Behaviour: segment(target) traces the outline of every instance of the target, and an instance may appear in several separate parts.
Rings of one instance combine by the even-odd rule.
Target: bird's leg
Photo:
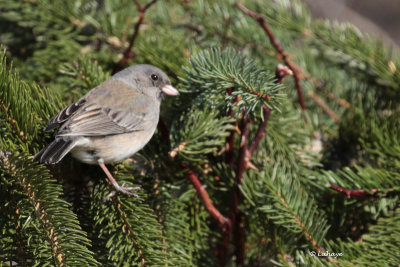
[[[136,190],[141,190],[141,188],[139,187],[124,187],[125,183],[125,181],[122,186],[119,185],[110,172],[104,163],[105,162],[101,159],[99,159],[98,162],[99,165],[105,173],[111,182],[115,189],[115,190],[120,192],[124,194],[135,196],[136,198],[140,198],[139,197],[138,195],[131,192],[129,191]],[[115,191],[112,191],[105,199],[105,200],[109,200],[111,197],[115,195]]]

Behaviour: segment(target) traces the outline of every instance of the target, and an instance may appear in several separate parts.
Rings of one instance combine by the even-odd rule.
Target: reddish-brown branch
[[[154,4],[157,0],[153,0],[149,2],[144,6],[141,5],[138,0],[134,0],[135,3],[139,12],[145,12],[150,6]]]
[[[255,137],[248,150],[249,156],[251,158],[255,150],[258,146],[260,142],[265,135],[265,133],[269,118],[271,111],[272,110],[265,106],[263,106],[263,113],[264,119],[260,124]]]
[[[215,207],[212,202],[207,192],[197,177],[191,170],[187,171],[187,175],[191,181],[196,190],[203,202],[206,209],[210,214],[218,223],[220,227],[224,232],[228,226],[230,222],[228,218],[224,217]]]
[[[267,24],[264,18],[260,15],[248,9],[240,3],[236,2],[235,4],[241,11],[255,19],[264,30],[268,36],[270,41],[285,63],[290,69],[293,73],[293,75],[300,105],[303,110],[307,109],[306,108],[300,83],[300,73],[298,69],[293,62],[289,59],[288,55],[277,41],[274,35]]]
[[[228,151],[227,151],[225,160],[227,161],[225,162],[231,166],[233,166],[234,162],[234,148],[235,134],[235,130],[232,130],[227,140],[227,146]],[[237,126],[237,122],[234,122],[235,129]],[[228,112],[231,113],[231,112],[232,111]]]
[[[227,139],[227,151],[225,160],[228,165],[233,166],[234,162],[234,145],[235,135],[235,131],[236,130],[232,130],[228,138]],[[232,107],[230,107],[228,113],[229,116],[233,118],[233,112]],[[227,88],[227,91],[228,95],[231,95],[233,91],[233,89],[231,88]],[[235,121],[234,124],[235,129],[237,128],[237,121]],[[237,102],[237,97],[234,98],[233,103]]]
[[[365,198],[377,197],[378,193],[378,190],[374,189],[370,191],[372,191],[372,193],[366,192],[365,190],[361,189],[347,189],[336,185],[330,184],[328,184],[327,187],[331,188],[339,192],[344,193],[347,197],[348,198],[354,197]]]
[[[239,152],[239,156],[237,168],[236,173],[236,182],[235,180],[236,185],[241,185],[244,172],[245,172],[247,165],[248,160],[249,162],[249,156],[247,142],[248,144],[248,135],[249,131],[248,120],[245,116],[242,120],[241,132],[241,136]]]
[[[182,164],[182,168],[183,167],[188,170],[186,171],[186,175],[190,180],[201,199],[206,209],[213,218],[217,221],[220,228],[223,233],[227,231],[231,228],[231,221],[220,213],[218,209],[214,206],[207,192],[195,173],[193,171],[189,170],[188,169],[186,164]]]
[[[244,173],[247,168],[250,157],[248,149],[248,139],[249,129],[248,120],[245,116],[242,120],[240,145],[239,152],[238,165],[236,173],[236,179],[235,183],[233,205],[231,213],[231,219],[235,233],[235,248],[236,264],[241,267],[244,263],[245,247],[245,235],[244,226],[245,220],[244,215],[239,210],[239,205],[242,199],[242,196],[239,187],[242,183]]]
[[[244,265],[245,253],[245,237],[246,239],[245,230],[245,215],[242,211],[238,210],[237,212],[234,230],[235,231],[234,235],[235,239],[235,245],[236,243],[235,250],[236,262],[237,266],[242,266]]]
[[[123,55],[122,59],[116,64],[113,70],[113,74],[122,69],[123,66],[127,63],[128,59],[132,58],[132,55],[131,50],[138,35],[140,26],[143,22],[145,13],[147,9],[157,1],[158,0],[152,0],[149,2],[144,6],[141,5],[138,1],[139,0],[134,0],[135,3],[137,7],[137,9],[140,13],[139,14],[138,19],[134,26],[133,34],[129,40],[129,42],[128,46],[124,52]]]
[[[241,196],[239,187],[242,182],[243,175],[246,169],[249,160],[247,142],[248,144],[248,137],[249,129],[248,124],[248,120],[245,116],[242,120],[241,131],[241,136],[239,154],[238,162],[236,172],[236,177],[235,184],[233,190],[233,197],[230,210],[230,219],[232,226],[235,230],[235,249],[236,261],[237,265],[242,265],[244,260],[244,242],[245,238],[244,227],[244,215],[240,215],[239,208],[238,208],[241,201]],[[223,238],[223,242],[222,246],[219,251],[219,258],[220,266],[225,266],[225,262],[228,250],[229,242],[230,238],[232,234],[232,229],[229,229],[229,231],[226,231]]]

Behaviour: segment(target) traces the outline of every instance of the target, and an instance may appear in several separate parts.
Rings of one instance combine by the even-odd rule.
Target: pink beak
[[[171,85],[166,85],[161,88],[161,89],[164,94],[172,96],[176,96],[180,94],[179,93],[177,89],[176,89]]]

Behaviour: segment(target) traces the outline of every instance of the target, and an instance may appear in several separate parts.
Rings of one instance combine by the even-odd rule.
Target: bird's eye
[[[158,76],[154,74],[152,74],[151,77],[151,79],[155,81],[158,80]]]

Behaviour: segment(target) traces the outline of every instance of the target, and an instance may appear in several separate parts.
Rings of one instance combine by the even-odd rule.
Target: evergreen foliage
[[[241,11],[232,0],[158,1],[141,11],[147,2],[126,0],[28,1],[2,0],[0,4],[0,143],[0,266],[344,266],[397,266],[400,261],[400,199],[400,60],[378,40],[362,34],[354,26],[314,20],[300,0],[239,1],[245,6],[263,17],[288,58],[277,51],[258,21]],[[89,166],[68,157],[55,166],[45,166],[32,162],[33,156],[53,138],[52,133],[43,132],[46,122],[59,111],[111,76],[120,60],[126,60],[124,66],[141,63],[150,63],[164,70],[181,93],[180,97],[163,99],[159,127],[149,144],[126,162],[113,164],[111,171],[119,184],[141,187],[139,198],[118,194],[105,201],[112,188],[99,166]],[[300,110],[293,77],[287,76],[281,84],[275,68],[289,59],[298,69],[307,110]],[[133,41],[134,27],[143,14],[143,20]],[[332,112],[340,119],[335,119],[327,110]]]

